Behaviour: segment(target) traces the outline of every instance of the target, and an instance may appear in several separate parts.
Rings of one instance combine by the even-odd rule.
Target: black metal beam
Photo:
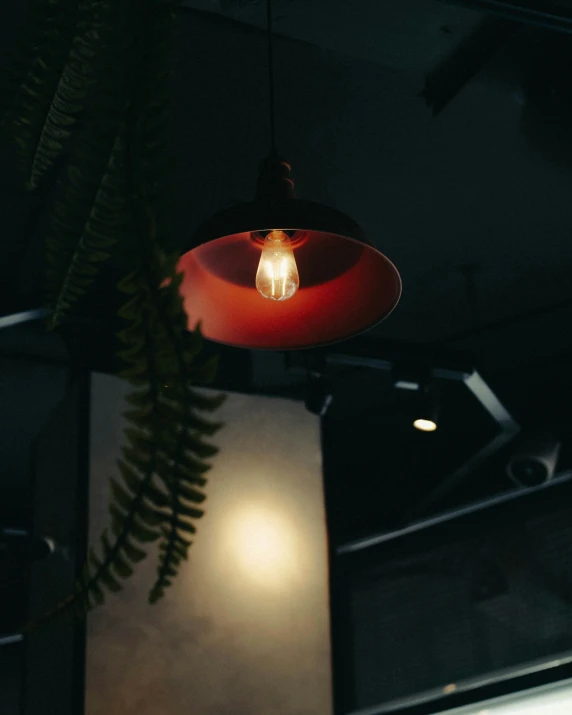
[[[496,16],[486,17],[476,30],[434,69],[425,76],[425,86],[422,95],[435,116],[443,110],[484,66],[504,43],[508,40],[519,25]]]
[[[562,6],[542,0],[519,0],[519,2],[511,2],[507,0],[446,0],[450,4],[456,4],[496,15],[515,22],[533,25],[547,29],[568,33],[572,33],[572,11],[568,11]]]
[[[432,346],[374,339],[367,337],[343,342],[315,351],[289,354],[291,368],[298,360],[306,369],[327,372],[328,367],[343,366],[381,370],[397,374],[402,365],[425,374],[431,379],[453,381],[464,384],[496,424],[497,428],[496,434],[459,467],[446,477],[415,509],[410,518],[417,518],[433,508],[487,459],[496,453],[519,433],[520,426],[477,371],[466,354],[439,349]]]

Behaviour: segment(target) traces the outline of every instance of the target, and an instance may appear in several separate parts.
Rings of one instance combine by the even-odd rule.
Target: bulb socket
[[[270,155],[261,162],[259,169],[256,192],[256,200],[269,203],[296,198],[294,183],[291,174],[291,166],[285,161],[276,155]]]
[[[251,232],[251,240],[262,248],[264,245],[265,240],[268,235],[274,231],[280,231],[286,234],[290,240],[290,247],[295,249],[307,242],[307,233],[303,231],[294,229],[265,229],[263,230],[255,231]]]

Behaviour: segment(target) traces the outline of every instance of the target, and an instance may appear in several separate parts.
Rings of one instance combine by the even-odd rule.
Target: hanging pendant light
[[[182,255],[177,270],[183,274],[181,289],[190,329],[200,320],[204,336],[216,342],[252,349],[294,349],[314,347],[348,338],[370,328],[388,316],[398,302],[401,292],[401,281],[395,266],[372,245],[358,225],[345,214],[321,204],[297,199],[289,165],[278,156],[275,147],[273,61],[271,0],[267,0],[271,150],[269,157],[261,163],[255,200],[219,212],[199,228],[192,241],[193,248]]]

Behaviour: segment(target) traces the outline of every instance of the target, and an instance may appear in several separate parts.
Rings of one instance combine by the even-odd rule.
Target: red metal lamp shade
[[[256,200],[218,213],[199,229],[193,240],[194,247],[181,257],[177,268],[183,275],[181,289],[190,329],[200,319],[204,336],[216,342],[252,349],[296,349],[313,347],[348,338],[373,326],[385,318],[397,304],[401,293],[401,281],[395,266],[368,242],[359,226],[343,213],[320,204],[295,199],[288,164],[271,158],[262,165]],[[274,230],[286,231],[290,237],[299,274],[299,289],[290,299],[282,301],[268,300],[257,291],[255,280],[262,249],[261,237]]]

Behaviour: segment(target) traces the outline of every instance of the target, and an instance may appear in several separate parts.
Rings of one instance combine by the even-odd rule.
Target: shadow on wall
[[[207,508],[188,562],[162,602],[149,607],[145,596],[156,574],[153,555],[142,564],[123,592],[89,617],[86,715],[186,715],[190,712],[205,715],[249,715],[253,712],[280,715],[302,715],[331,713],[329,631],[326,545],[318,419],[306,412],[302,404],[285,400],[231,394],[219,414],[226,427],[216,436],[221,450],[210,473]],[[120,442],[123,384],[115,378],[95,375],[93,383],[91,505],[90,529],[94,538],[106,524],[107,481],[114,468]]]

